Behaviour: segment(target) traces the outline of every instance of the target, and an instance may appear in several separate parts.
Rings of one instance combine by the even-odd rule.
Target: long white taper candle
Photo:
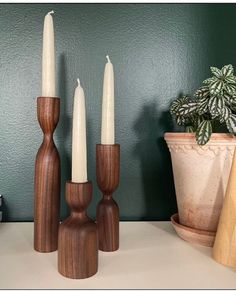
[[[115,144],[115,130],[114,109],[114,73],[113,66],[108,55],[107,58],[107,63],[105,67],[104,76],[103,88],[102,109],[102,116],[101,137],[101,144],[111,144],[109,145]]]
[[[43,42],[42,63],[42,96],[45,97],[56,97],[55,86],[55,56],[54,35],[54,31],[52,13],[53,15],[54,11],[50,11],[45,17],[44,21]]]
[[[73,117],[72,143],[72,182],[80,183],[87,182],[87,156],[86,133],[86,117],[85,100],[84,91],[80,84],[79,78],[78,80],[78,85],[76,89],[74,94]]]

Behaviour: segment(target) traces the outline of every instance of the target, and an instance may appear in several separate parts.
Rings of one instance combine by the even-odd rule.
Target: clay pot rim
[[[187,142],[196,144],[195,133],[177,132],[167,132],[164,134],[164,138],[167,143],[169,142],[172,143],[179,143],[177,142],[184,143],[182,142],[186,143]],[[235,144],[236,146],[236,138],[233,134],[227,133],[212,133],[211,137],[209,141],[206,145],[214,143],[226,143]]]

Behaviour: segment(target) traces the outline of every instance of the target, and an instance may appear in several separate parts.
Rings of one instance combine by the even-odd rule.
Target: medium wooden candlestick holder
[[[35,190],[34,213],[34,247],[36,251],[43,252],[51,252],[57,250],[58,242],[59,215],[60,207],[60,157],[53,140],[53,134],[59,120],[60,110],[60,99],[53,97],[37,97],[37,114],[39,123],[44,135],[43,141],[37,153],[35,164]]]
[[[86,215],[86,210],[92,199],[92,182],[80,183],[66,182],[66,200],[71,209],[71,215],[60,225],[59,230],[58,253],[58,270],[63,276],[74,279],[80,279],[87,278],[95,274],[98,268],[98,239],[97,226],[95,222]]]
[[[117,204],[112,197],[113,192],[115,191],[118,186],[119,182],[120,164],[120,144],[110,145],[96,144],[96,169],[97,183],[99,187],[103,194],[103,197],[99,203],[97,207],[97,220],[99,239],[99,249],[103,251],[109,252],[116,251],[119,247],[119,208]]]

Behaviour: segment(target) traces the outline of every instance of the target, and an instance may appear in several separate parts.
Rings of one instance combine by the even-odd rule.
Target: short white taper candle
[[[104,73],[103,91],[102,106],[102,115],[101,136],[101,144],[111,144],[109,145],[115,144],[115,129],[114,108],[114,73],[113,66],[110,60],[109,56],[106,56],[107,60]]]
[[[72,182],[78,183],[82,183],[87,182],[87,155],[86,132],[86,115],[85,100],[84,91],[80,84],[79,78],[78,81],[78,85],[75,91],[74,96],[73,114],[72,145]]]

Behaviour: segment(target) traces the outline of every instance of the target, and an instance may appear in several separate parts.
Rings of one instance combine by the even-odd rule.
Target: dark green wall
[[[110,55],[115,68],[116,84],[116,139],[121,145],[122,153],[120,186],[115,196],[120,206],[122,219],[133,220],[155,219],[159,220],[168,219],[170,215],[176,211],[176,204],[170,158],[163,137],[164,132],[176,130],[168,112],[170,101],[177,97],[181,92],[192,93],[208,75],[210,65],[219,66],[230,63],[236,64],[236,4],[230,4],[6,4],[0,4],[0,192],[5,198],[5,220],[13,221],[22,220],[33,220],[33,182],[35,154],[42,140],[42,134],[36,119],[36,97],[41,94],[41,54],[43,19],[48,10],[56,10],[54,19],[57,45],[57,86],[62,105],[60,122],[55,135],[55,139],[61,155],[62,165],[62,197],[64,197],[64,188],[65,180],[70,178],[71,148],[71,118],[73,94],[77,76],[81,79],[86,95],[88,123],[88,160],[89,176],[94,182],[94,198],[89,213],[94,216],[96,205],[100,197],[95,180],[95,144],[100,141],[101,102],[103,73],[106,53]],[[62,204],[62,218],[67,213],[64,198]]]

